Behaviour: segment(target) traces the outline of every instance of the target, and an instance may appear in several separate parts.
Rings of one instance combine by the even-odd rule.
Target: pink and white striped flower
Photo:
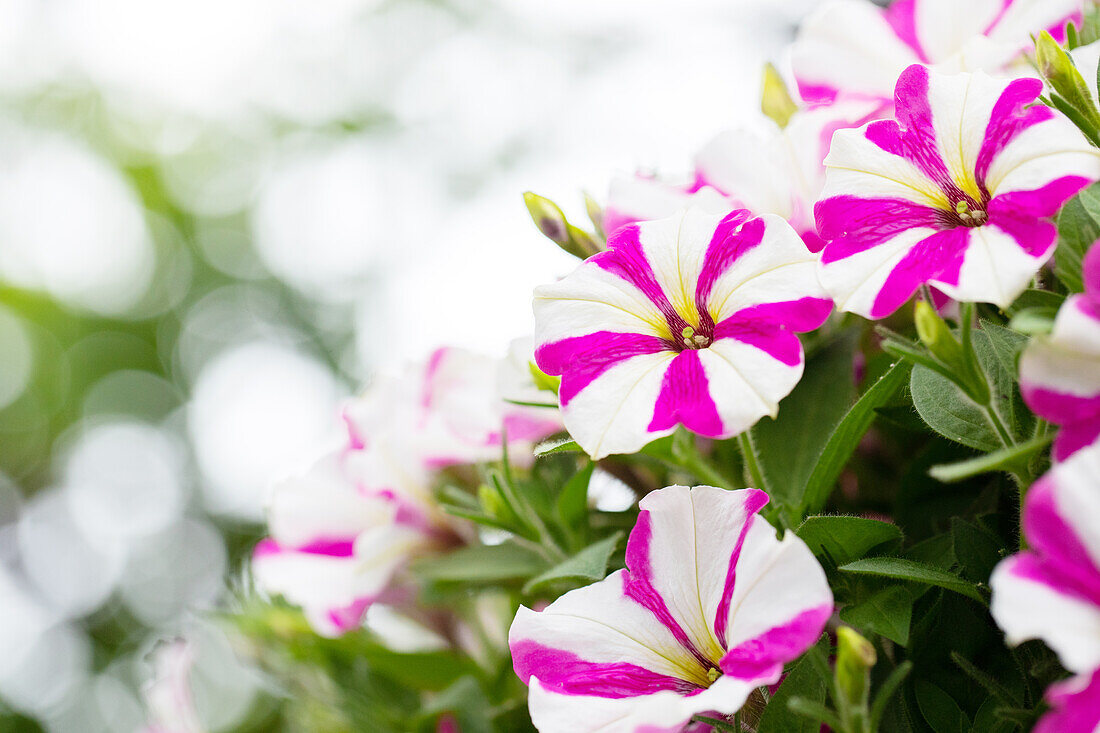
[[[897,0],[884,10],[867,0],[828,0],[804,22],[792,49],[792,64],[800,94],[810,104],[827,104],[846,99],[881,101],[888,109],[896,78],[910,65],[918,63],[934,66],[943,72],[980,71],[1017,75],[1032,73],[1022,58],[1032,46],[1031,36],[1045,29],[1062,41],[1067,21],[1081,22],[1083,0],[970,0],[962,4],[956,0]]]
[[[383,436],[430,469],[501,460],[503,438],[507,435],[510,459],[521,464],[533,460],[532,448],[536,442],[563,429],[557,410],[513,405],[507,402],[501,391],[502,371],[508,368],[505,362],[458,348],[443,347],[434,351],[427,361],[402,375],[382,377],[360,397],[350,401],[345,410],[345,418],[354,442],[364,445]]]
[[[775,214],[787,220],[802,237],[810,251],[819,252],[823,243],[817,235],[812,210],[825,181],[824,161],[833,134],[838,128],[857,127],[877,116],[879,105],[863,103],[846,103],[796,113],[782,131],[775,125],[763,133],[743,128],[720,133],[696,154],[694,178],[679,184],[650,176],[617,177],[612,182],[604,215],[604,227],[609,233],[628,223],[669,217],[684,208],[696,207],[715,214],[724,214],[736,208],[745,208],[756,214]]]
[[[744,431],[764,415],[776,415],[778,403],[800,380],[804,364],[802,347],[794,332],[814,330],[827,318],[832,306],[816,280],[816,259],[786,222],[772,214],[756,218],[742,209],[722,217],[691,209],[666,219],[625,226],[609,238],[609,249],[590,258],[559,282],[535,289],[536,361],[545,373],[562,376],[559,397],[565,426],[578,444],[594,458],[635,451],[653,439],[672,433],[680,425],[705,436],[729,437]]]
[[[1052,685],[1046,690],[1045,699],[1053,710],[1042,717],[1033,729],[1032,733],[1100,733],[1100,668],[1087,675],[1081,675]]]
[[[1004,559],[994,570],[990,582],[992,588],[991,613],[1012,646],[1030,639],[1041,639],[1055,651],[1064,667],[1078,676],[1048,688],[1047,698],[1055,710],[1044,717],[1034,730],[1040,733],[1100,730],[1100,526],[1095,519],[1100,515],[1100,442],[1096,442],[1058,464],[1031,487],[1026,496],[1022,519],[1023,531],[1031,549]]]
[[[274,488],[268,511],[269,537],[257,545],[252,558],[253,575],[259,588],[302,607],[312,627],[322,635],[335,636],[359,627],[370,604],[394,596],[394,578],[412,557],[444,548],[456,539],[446,519],[432,501],[425,475],[417,471],[415,462],[386,457],[378,448],[362,449],[343,449],[322,459],[305,474],[283,482]]]
[[[821,282],[840,308],[875,320],[889,315],[907,301],[922,284],[929,283],[956,300],[1007,306],[1022,292],[1054,249],[1057,231],[1051,220],[1066,200],[1100,176],[1100,156],[1071,122],[1043,105],[1032,105],[1043,89],[1038,79],[996,80],[983,73],[943,75],[914,64],[899,77],[895,94],[897,119],[873,122],[860,129],[837,131],[828,157],[825,190],[815,208],[819,234],[827,241],[822,257]]]
[[[778,541],[773,528],[756,513],[769,501],[766,493],[753,489],[730,491],[709,487],[673,486],[653,492],[640,502],[641,512],[627,544],[626,567],[587,587],[566,593],[539,613],[521,606],[510,629],[509,642],[516,672],[530,688],[529,705],[534,724],[543,733],[681,731],[696,713],[731,714],[739,710],[755,687],[779,681],[785,663],[796,658],[819,637],[833,610],[833,598],[824,573],[807,546],[791,532]]]
[[[1032,410],[1045,419],[1062,427],[1052,448],[1054,457],[1061,461],[1080,448],[1096,441],[1100,436],[1100,242],[1092,246],[1084,259],[1083,276],[1086,292],[1069,297],[1059,310],[1051,334],[1033,339],[1022,354],[1020,362],[1020,389],[1025,401]]]

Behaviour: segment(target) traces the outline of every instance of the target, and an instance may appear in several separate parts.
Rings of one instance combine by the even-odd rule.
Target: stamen
[[[717,668],[711,667],[707,673],[708,680],[712,683],[716,681],[721,674]]]
[[[710,345],[711,339],[704,334],[697,333],[693,327],[689,326],[685,326],[681,331],[681,335],[685,347],[691,349],[703,349]]]

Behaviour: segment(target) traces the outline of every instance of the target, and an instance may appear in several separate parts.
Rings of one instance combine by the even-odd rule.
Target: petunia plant
[[[1100,732],[1100,174],[1097,9],[1075,0],[897,1],[884,8],[863,0],[830,0],[814,13],[794,44],[792,86],[768,71],[760,133],[723,131],[680,172],[618,175],[604,201],[586,200],[589,227],[533,192],[525,200],[538,229],[576,259],[533,291],[533,332],[501,360],[443,348],[398,376],[378,378],[335,419],[340,439],[311,469],[275,485],[269,504],[269,536],[256,547],[231,620],[249,653],[277,683],[288,715],[303,730],[818,733]]]

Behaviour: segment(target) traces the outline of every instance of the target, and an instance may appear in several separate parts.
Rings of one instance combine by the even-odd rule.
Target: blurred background
[[[760,66],[781,56],[810,0],[320,0],[0,0],[0,731],[140,731],[146,718],[141,692],[155,641],[184,634],[198,640],[197,694],[216,697],[214,730],[264,729],[263,681],[236,667],[226,642],[200,619],[231,594],[244,558],[261,531],[265,491],[271,480],[308,461],[336,428],[336,404],[378,369],[393,369],[444,342],[500,354],[511,339],[530,331],[530,288],[568,272],[573,262],[535,232],[521,196],[528,188],[557,200],[575,220],[583,217],[582,189],[600,199],[613,173],[638,169],[687,172],[693,151],[720,129],[756,119]]]

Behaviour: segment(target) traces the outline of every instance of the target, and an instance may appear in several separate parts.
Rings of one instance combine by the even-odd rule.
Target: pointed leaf
[[[841,571],[855,574],[879,576],[915,582],[945,588],[986,604],[986,600],[973,584],[950,572],[930,565],[901,558],[882,557],[859,560],[840,567]]]
[[[899,586],[892,586],[876,593],[865,600],[842,609],[840,613],[841,620],[860,630],[879,634],[903,646],[908,645],[910,627],[914,600],[909,590]]]
[[[806,519],[795,532],[818,557],[827,553],[837,565],[842,565],[866,556],[871,550],[881,545],[892,542],[899,542],[904,538],[901,529],[890,523],[853,516],[813,516]]]
[[[624,535],[621,531],[591,545],[570,558],[542,573],[527,583],[523,589],[525,593],[537,592],[555,583],[564,581],[578,583],[585,583],[600,580],[605,577],[609,560]]]

